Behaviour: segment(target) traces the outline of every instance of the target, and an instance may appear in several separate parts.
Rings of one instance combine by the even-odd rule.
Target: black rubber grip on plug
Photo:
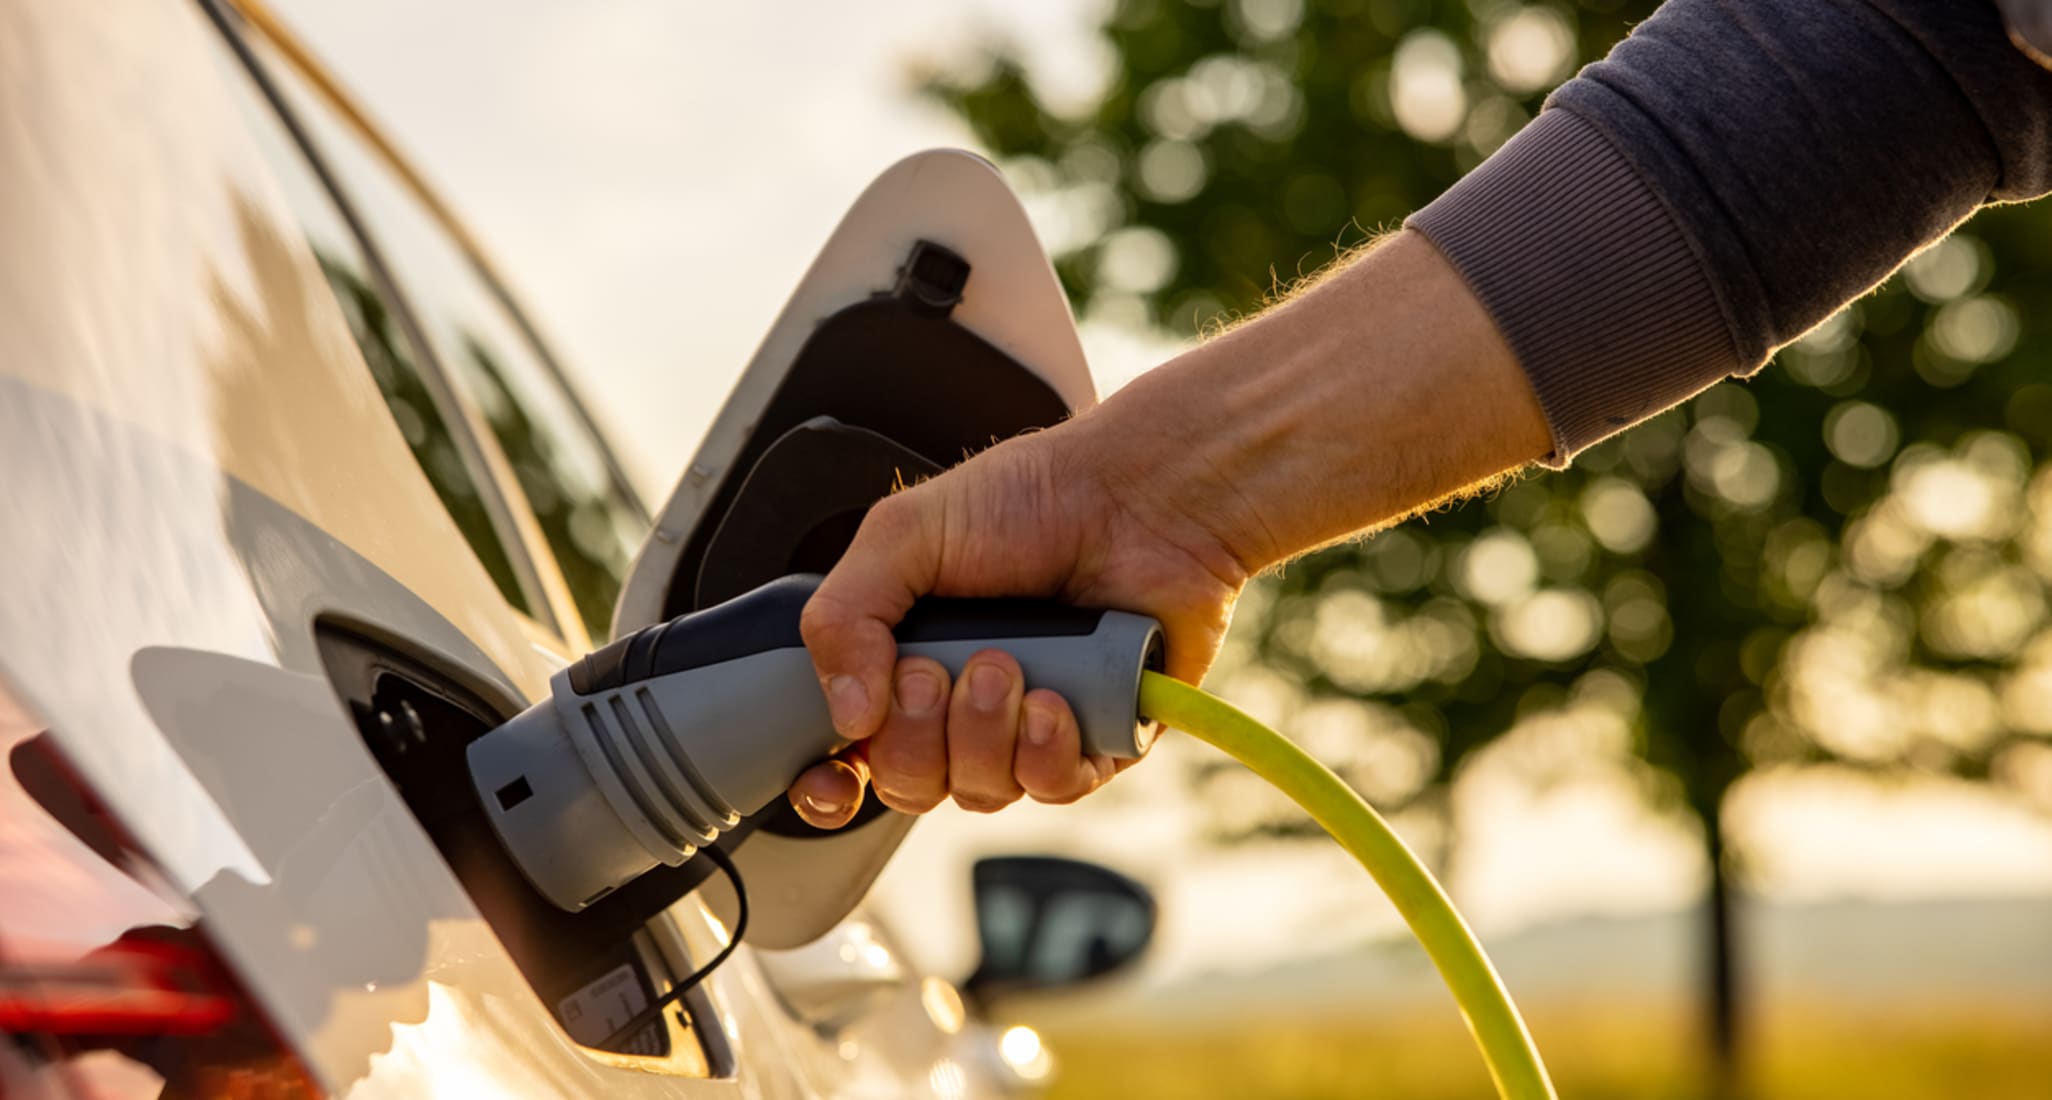
[[[802,574],[784,577],[728,601],[638,631],[589,654],[570,667],[569,682],[580,696],[609,690],[662,675],[710,665],[766,651],[803,645],[798,626],[802,609],[822,578]]]
[[[1101,609],[1079,608],[1038,599],[928,597],[917,602],[893,632],[898,643],[908,644],[988,639],[998,648],[1008,638],[1064,636],[1087,636],[1095,631],[1104,613]]]
[[[822,579],[814,573],[787,576],[723,603],[642,630],[602,647],[574,663],[569,670],[569,684],[580,696],[611,690],[628,684],[772,650],[803,646],[799,625],[802,610]],[[918,601],[893,633],[900,644],[989,639],[995,647],[1010,638],[1090,635],[1095,630],[1104,612],[1033,599],[928,598]]]

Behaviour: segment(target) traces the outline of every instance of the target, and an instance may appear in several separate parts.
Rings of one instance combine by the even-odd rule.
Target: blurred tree
[[[565,442],[562,425],[537,421],[532,398],[522,401],[522,392],[485,338],[467,330],[462,333],[462,365],[493,434],[512,467],[530,509],[554,553],[559,570],[592,639],[608,637],[614,607],[632,561],[632,550],[645,535],[645,523],[634,513],[617,486]]]
[[[1477,749],[1536,716],[1581,715],[1620,731],[1652,802],[1689,811],[1700,822],[1711,881],[1703,972],[1710,1051],[1728,1074],[1740,1032],[1733,854],[1725,850],[1724,797],[1749,768],[1827,762],[1873,772],[1996,776],[2052,807],[2052,631],[2043,630],[2052,557],[2052,389],[2036,328],[2052,315],[2052,218],[2035,206],[1994,211],[1923,255],[1901,276],[1813,332],[1751,383],[1728,383],[1580,457],[1571,471],[1524,480],[1484,499],[1301,561],[1250,594],[1241,623],[1261,661],[1313,701],[1292,724],[1318,730],[1320,752],[1355,759],[1350,775],[1387,811],[1436,802]],[[924,75],[924,89],[967,121],[1033,205],[1080,314],[1090,321],[1157,326],[1181,336],[1249,311],[1440,192],[1528,121],[1546,92],[1657,6],[1647,0],[1526,5],[1510,0],[1117,0],[1101,27],[1111,69],[1101,89],[1043,86],[1018,52],[999,45],[973,65]],[[1242,831],[1297,832],[1296,822],[1238,823]]]
[[[318,253],[320,265],[374,379],[412,453],[457,526],[503,595],[515,606],[532,613],[508,555],[447,424],[416,363],[415,351],[358,260],[324,249]]]

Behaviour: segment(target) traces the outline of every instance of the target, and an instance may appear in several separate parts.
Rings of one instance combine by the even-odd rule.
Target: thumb
[[[940,536],[928,497],[915,489],[895,494],[872,507],[846,553],[822,582],[801,613],[800,633],[810,652],[838,734],[852,741],[868,737],[880,727],[889,710],[891,676],[897,659],[893,628],[918,598],[930,591],[939,566]]]

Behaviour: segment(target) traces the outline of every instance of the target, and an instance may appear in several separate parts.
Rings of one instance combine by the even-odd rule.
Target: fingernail
[[[1054,734],[1056,720],[1054,715],[1042,707],[1029,707],[1026,714],[1024,736],[1029,743],[1036,746],[1044,746],[1050,742]]]
[[[922,670],[912,670],[899,677],[896,687],[896,700],[901,711],[909,716],[922,717],[931,713],[940,702],[941,692],[938,679],[930,672]]]
[[[837,729],[845,734],[866,716],[868,703],[867,690],[856,677],[845,675],[835,675],[828,680],[827,691],[831,716]]]
[[[838,816],[846,809],[845,803],[820,798],[808,793],[800,796],[801,800],[806,808],[823,817],[829,817]]]
[[[977,709],[988,712],[997,710],[1003,703],[1009,691],[1009,679],[999,667],[989,664],[977,665],[970,675],[971,697]]]

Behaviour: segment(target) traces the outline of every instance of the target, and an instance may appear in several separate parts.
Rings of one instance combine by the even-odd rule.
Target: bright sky
[[[617,0],[604,4],[277,0],[277,6],[352,87],[486,239],[617,435],[644,490],[659,501],[820,243],[867,180],[906,152],[969,140],[961,127],[904,91],[913,59],[959,57],[982,30],[1024,43],[1056,96],[1087,93],[1105,72],[1089,30],[1103,0],[897,0],[889,4],[686,4],[668,0]],[[1390,911],[1336,850],[1313,842],[1216,850],[1202,840],[1206,811],[1187,795],[1182,763],[1201,748],[1170,743],[1105,794],[1075,808],[1026,807],[984,819],[945,810],[921,826],[888,872],[880,900],[935,967],[967,969],[967,856],[984,851],[1061,851],[1095,858],[1144,878],[1165,896],[1156,973],[1185,973],[1234,960],[1245,966],[1342,946],[1393,926]],[[1779,896],[2052,893],[2052,823],[1980,794],[1936,782],[1878,790],[1809,777],[1764,777],[1737,800],[1739,834],[1774,840],[1753,870],[1758,884]],[[1598,767],[1544,790],[1517,774],[1509,754],[1481,764],[1460,798],[1464,838],[1452,891],[1485,935],[1542,919],[1671,908],[1694,899],[1704,876],[1689,825],[1650,816],[1616,775]],[[1112,332],[1085,331],[1101,383],[1124,379],[1167,353],[1166,342]]]
[[[814,253],[862,187],[890,163],[923,147],[970,144],[964,128],[905,92],[916,59],[960,57],[984,29],[1038,45],[1068,77],[1054,86],[1087,90],[1105,71],[1093,50],[1063,47],[1084,39],[1098,0],[900,0],[888,5],[681,4],[666,0],[565,4],[453,0],[429,5],[282,0],[277,6],[458,203],[580,374],[584,391],[619,433],[644,489],[659,500]]]

